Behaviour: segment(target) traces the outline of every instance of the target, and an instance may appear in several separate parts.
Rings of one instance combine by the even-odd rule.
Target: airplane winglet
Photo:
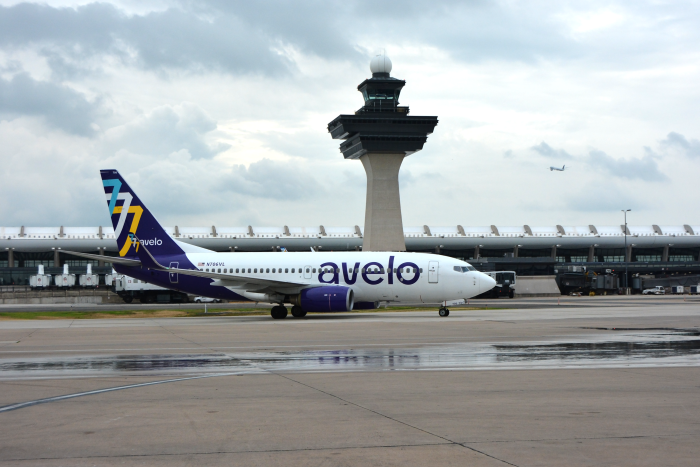
[[[140,243],[139,239],[134,234],[134,239],[139,243],[138,247],[136,251],[142,265],[149,269],[163,270],[167,270],[168,268],[160,264],[150,252],[144,245]],[[143,252],[139,251],[142,250]]]

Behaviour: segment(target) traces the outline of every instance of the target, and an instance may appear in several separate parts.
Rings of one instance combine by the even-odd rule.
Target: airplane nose
[[[491,277],[485,274],[481,273],[480,274],[480,279],[479,283],[480,285],[479,289],[481,294],[482,293],[488,291],[494,288],[496,284],[496,281]]]

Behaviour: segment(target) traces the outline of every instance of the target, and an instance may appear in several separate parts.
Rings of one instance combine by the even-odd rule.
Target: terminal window
[[[673,261],[690,262],[695,261],[694,256],[692,255],[670,255],[669,257],[669,261]]]

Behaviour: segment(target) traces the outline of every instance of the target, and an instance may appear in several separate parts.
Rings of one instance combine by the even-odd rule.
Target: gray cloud
[[[92,125],[97,116],[103,113],[100,99],[91,102],[82,94],[67,86],[55,83],[35,80],[25,73],[19,73],[9,80],[0,79],[0,115],[10,119],[20,116],[33,116],[43,118],[48,125],[77,135],[90,136],[95,133],[95,129]]]
[[[649,207],[651,203],[647,200],[642,200],[641,196],[635,195],[628,191],[621,190],[617,187],[602,183],[596,183],[586,186],[586,189],[572,196],[567,196],[563,201],[566,210],[570,210],[587,213],[618,213],[622,207],[631,209],[635,211],[641,210]],[[597,196],[589,196],[594,192]]]
[[[359,2],[269,1],[262,6],[254,2],[213,0],[208,2],[181,1],[176,7],[140,15],[131,15],[119,8],[105,3],[93,3],[75,8],[56,8],[45,5],[23,4],[0,8],[0,46],[19,48],[29,46],[38,47],[58,70],[65,71],[66,62],[56,58],[57,53],[76,58],[114,56],[128,64],[156,71],[183,69],[190,71],[218,70],[233,74],[250,73],[282,74],[294,66],[279,49],[290,46],[304,53],[330,60],[366,61],[357,44],[370,40],[379,47],[387,43],[421,43],[447,51],[454,58],[467,62],[497,60],[534,62],[546,57],[560,59],[579,58],[584,52],[580,43],[572,39],[564,27],[536,8],[482,1],[437,3],[426,0],[404,3],[399,7],[389,2],[363,1]],[[409,26],[411,31],[410,38],[404,33]]]
[[[667,135],[667,137],[660,142],[661,148],[677,150],[681,152],[688,157],[700,157],[700,141],[696,139],[687,140],[685,136],[678,133],[672,132]]]
[[[589,154],[588,163],[598,169],[608,173],[613,176],[633,180],[637,179],[640,180],[654,182],[667,181],[668,177],[660,171],[656,159],[652,153],[647,152],[643,157],[636,159],[615,159],[604,152],[599,150],[591,150]]]
[[[0,46],[18,48],[31,45],[46,50],[45,54],[52,56],[57,52],[76,59],[109,54],[116,57],[126,64],[154,70],[185,69],[195,71],[199,69],[220,70],[236,73],[260,72],[277,73],[284,71],[289,64],[287,60],[272,49],[276,42],[267,32],[253,24],[246,23],[234,16],[217,16],[206,19],[177,8],[142,15],[129,15],[113,6],[106,4],[90,4],[76,8],[53,8],[45,5],[21,4],[0,9]]]
[[[165,156],[183,149],[187,150],[193,159],[208,159],[229,148],[226,143],[210,144],[206,142],[206,135],[217,128],[217,122],[212,119],[199,107],[191,103],[185,103],[175,106],[162,106],[126,124],[109,129],[105,132],[104,145],[106,152],[113,154],[122,149],[139,155],[156,156]]]
[[[555,149],[548,145],[546,142],[542,141],[539,145],[534,146],[529,149],[545,157],[553,159],[562,160],[571,160],[575,158],[567,152],[562,149]]]

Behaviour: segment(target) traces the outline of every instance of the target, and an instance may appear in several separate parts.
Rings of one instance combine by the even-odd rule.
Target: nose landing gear
[[[441,317],[445,317],[449,316],[449,309],[446,307],[441,307],[439,310],[439,316]]]

